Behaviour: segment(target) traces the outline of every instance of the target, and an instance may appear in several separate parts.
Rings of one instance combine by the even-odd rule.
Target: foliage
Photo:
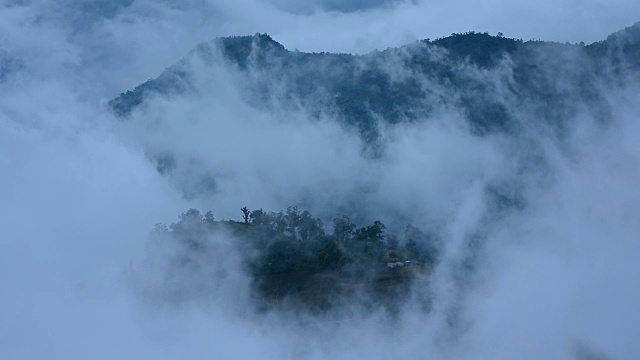
[[[237,246],[241,253],[247,255],[243,260],[248,271],[255,275],[265,275],[285,272],[302,271],[320,272],[340,269],[348,265],[365,266],[385,266],[385,254],[390,250],[402,255],[393,260],[413,261],[417,263],[433,263],[437,256],[437,250],[433,241],[414,226],[408,224],[402,245],[396,236],[386,234],[386,226],[380,221],[375,221],[370,225],[358,227],[345,215],[334,217],[332,233],[325,233],[323,222],[306,210],[302,211],[294,206],[279,212],[267,212],[261,209],[251,211],[246,207],[242,207],[243,221],[223,220],[217,221],[210,210],[204,216],[197,209],[190,209],[178,216],[179,221],[168,226],[161,224],[156,225],[155,233],[161,233],[183,247],[187,257],[190,252],[196,253],[205,249],[214,253],[210,239],[221,231],[228,231],[237,242]],[[426,244],[430,240],[432,244]]]

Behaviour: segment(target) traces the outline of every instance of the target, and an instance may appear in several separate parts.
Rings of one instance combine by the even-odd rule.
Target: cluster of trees
[[[179,215],[179,221],[169,226],[157,224],[155,234],[159,233],[182,245],[189,252],[197,253],[211,250],[210,239],[219,231],[229,231],[236,240],[244,259],[245,265],[253,275],[266,275],[293,271],[316,272],[336,270],[346,266],[379,267],[390,261],[409,261],[426,266],[433,266],[437,259],[438,249],[435,236],[427,234],[412,225],[407,225],[402,236],[388,234],[386,227],[381,221],[375,221],[370,225],[359,227],[344,215],[335,217],[328,231],[321,219],[314,217],[308,210],[301,211],[295,206],[279,212],[268,212],[261,209],[251,211],[246,207],[242,207],[242,221],[226,220],[216,221],[211,211],[204,214],[193,208]]]
[[[505,38],[501,32],[496,36],[492,36],[485,32],[483,33],[471,31],[463,33],[454,33],[447,37],[442,37],[431,42],[427,40],[424,42],[447,49],[451,55],[456,59],[467,59],[483,68],[489,68],[495,65],[501,59],[504,54],[513,54],[523,43],[522,39],[517,39]]]

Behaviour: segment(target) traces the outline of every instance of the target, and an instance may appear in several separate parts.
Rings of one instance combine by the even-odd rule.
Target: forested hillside
[[[460,108],[476,133],[516,131],[526,124],[508,109],[514,104],[526,105],[536,117],[527,121],[562,128],[564,119],[577,113],[582,103],[589,104],[606,121],[610,115],[599,87],[601,83],[621,81],[620,74],[627,69],[637,72],[640,66],[640,23],[593,44],[563,44],[532,40],[528,41],[474,32],[461,33],[433,40],[427,39],[401,47],[360,55],[290,51],[266,34],[250,36],[221,38],[200,45],[182,60],[169,68],[157,78],[150,80],[110,102],[111,109],[124,118],[144,103],[144,99],[158,94],[170,98],[198,91],[197,80],[202,74],[192,70],[193,60],[201,61],[207,69],[220,62],[241,72],[247,102],[264,109],[283,108],[307,110],[314,114],[331,113],[341,118],[344,123],[354,127],[369,141],[374,141],[380,134],[378,120],[390,124],[415,121],[433,116],[435,109],[445,106]]]
[[[252,280],[255,293],[261,307],[268,308],[283,300],[295,307],[302,306],[307,309],[320,310],[350,301],[367,294],[369,305],[374,307],[395,304],[406,297],[414,280],[427,281],[430,273],[437,262],[441,244],[437,234],[423,231],[408,223],[401,234],[389,234],[381,221],[375,221],[370,225],[359,227],[344,215],[334,218],[328,232],[321,220],[306,211],[301,211],[296,207],[289,207],[286,211],[268,212],[261,209],[251,211],[242,207],[243,221],[215,220],[211,210],[203,215],[197,209],[191,209],[179,216],[179,221],[170,225],[158,224],[153,232],[150,244],[151,248],[166,247],[173,249],[169,256],[166,276],[206,278],[200,271],[202,264],[220,262],[222,257],[228,256],[214,239],[221,237],[230,237],[234,243],[233,248],[241,254],[241,267]]]

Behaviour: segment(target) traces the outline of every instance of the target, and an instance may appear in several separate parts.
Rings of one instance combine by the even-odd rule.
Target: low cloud
[[[640,352],[634,336],[638,318],[633,310],[639,301],[636,221],[640,213],[638,126],[638,88],[631,82],[623,87],[602,85],[613,121],[604,125],[587,104],[569,122],[566,137],[559,139],[543,127],[531,129],[516,140],[500,135],[479,137],[467,128],[463,111],[443,107],[424,121],[384,129],[384,155],[373,159],[364,152],[361,137],[336,122],[329,112],[317,116],[302,109],[261,109],[246,103],[238,72],[222,66],[202,77],[198,95],[171,99],[156,97],[124,124],[106,109],[106,100],[158,74],[197,44],[218,35],[270,32],[289,47],[310,50],[362,51],[469,29],[499,31],[518,37],[542,37],[563,41],[591,41],[638,19],[628,19],[638,5],[623,1],[607,6],[593,1],[576,14],[573,6],[551,13],[551,6],[486,4],[474,15],[464,10],[458,17],[448,6],[425,2],[394,4],[342,13],[323,4],[315,13],[279,9],[265,2],[244,1],[238,6],[213,2],[124,2],[114,5],[32,1],[6,4],[0,14],[0,58],[0,110],[0,199],[0,281],[4,286],[0,307],[2,315],[0,358],[24,358],[165,358],[211,356],[234,358],[377,358],[390,356],[456,358],[587,358],[592,355],[614,358],[632,358]],[[186,208],[212,209],[218,218],[240,218],[240,206],[276,210],[302,203],[321,218],[345,211],[359,212],[362,223],[375,219],[437,228],[446,240],[442,261],[431,277],[432,311],[423,312],[411,301],[394,321],[380,313],[335,324],[274,313],[261,316],[250,310],[246,278],[240,273],[226,277],[208,300],[176,304],[142,291],[166,286],[150,258],[148,236],[156,222],[171,223]],[[521,197],[523,206],[500,210],[488,189],[497,186]],[[164,153],[176,157],[178,166],[171,177],[158,173],[156,158]],[[211,269],[234,269],[232,249]],[[536,117],[522,108],[510,107],[522,120]],[[223,246],[234,239],[222,233],[216,241]],[[529,21],[514,21],[522,13],[534,14]],[[68,12],[52,17],[55,9],[68,6]],[[470,246],[474,239],[482,239],[482,247]],[[448,25],[435,19],[456,19]],[[202,185],[203,176],[213,180]]]

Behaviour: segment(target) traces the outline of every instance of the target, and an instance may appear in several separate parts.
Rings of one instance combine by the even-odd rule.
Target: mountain
[[[194,79],[201,75],[190,70],[188,63],[196,57],[212,69],[217,60],[250,76],[243,77],[244,86],[249,87],[247,102],[256,106],[280,106],[306,109],[315,114],[331,111],[347,124],[354,126],[367,138],[374,139],[378,134],[375,124],[378,119],[391,124],[428,117],[435,107],[445,105],[462,109],[475,132],[484,133],[496,130],[512,130],[520,125],[510,112],[510,105],[521,104],[532,110],[538,120],[550,124],[562,124],[563,119],[576,112],[581,104],[586,104],[605,120],[607,116],[607,106],[597,84],[613,81],[630,71],[637,75],[640,65],[640,22],[632,26],[609,36],[606,40],[585,46],[538,41],[523,41],[485,33],[467,32],[433,40],[424,40],[401,47],[359,55],[290,51],[266,34],[250,36],[219,38],[199,45],[179,62],[166,70],[159,77],[150,80],[112,100],[108,105],[121,117],[125,117],[145,103],[147,97],[157,94],[170,98],[194,91]]]
[[[133,121],[155,104],[157,97],[169,102],[192,96],[211,96],[210,87],[225,86],[212,82],[203,87],[211,72],[233,72],[243,102],[260,110],[302,110],[317,118],[327,114],[353,128],[375,148],[386,127],[424,121],[455,113],[466,121],[474,135],[509,134],[518,141],[523,139],[527,148],[513,157],[517,175],[486,179],[481,191],[485,214],[473,232],[462,235],[465,251],[455,271],[460,280],[474,272],[487,234],[495,223],[527,206],[524,181],[551,177],[543,152],[537,150],[548,140],[564,136],[566,126],[584,112],[604,124],[612,119],[614,111],[607,91],[637,81],[640,74],[640,22],[591,45],[518,40],[484,33],[470,32],[359,55],[290,51],[266,34],[215,39],[200,45],[160,75],[109,102],[112,109],[121,119]],[[179,216],[180,222],[157,227],[150,248],[162,254],[163,245],[170,247],[166,278],[189,279],[190,283],[175,282],[164,289],[171,296],[197,296],[201,289],[214,288],[216,265],[226,259],[215,236],[231,234],[242,256],[238,261],[250,279],[252,295],[261,310],[303,308],[317,313],[337,306],[350,318],[350,304],[364,299],[364,308],[376,311],[381,307],[393,313],[398,305],[413,295],[428,312],[430,305],[429,284],[431,272],[437,266],[447,234],[428,224],[412,225],[396,219],[388,232],[381,220],[359,228],[345,216],[334,216],[332,232],[307,211],[300,212],[295,206],[279,212],[242,209],[244,221],[215,220],[210,212],[203,216],[194,208]],[[159,171],[171,173],[180,161],[187,164],[176,172],[191,180],[201,178],[206,186],[197,185],[194,193],[209,187],[213,199],[217,180],[228,175],[212,166],[208,169],[191,159],[189,154],[173,157],[170,150],[151,151]],[[361,186],[339,200],[331,198],[334,207],[356,216],[380,204],[367,198],[368,186]],[[436,176],[438,168],[431,172],[403,170],[400,177]],[[521,130],[537,127],[551,136],[532,140],[526,137],[533,133]],[[380,211],[389,218],[403,219],[391,206]],[[262,183],[259,171],[248,175]],[[416,206],[402,198],[399,206]],[[520,147],[508,147],[509,151],[520,152]],[[414,289],[428,289],[423,293],[413,293]],[[362,176],[356,168],[351,176]]]

